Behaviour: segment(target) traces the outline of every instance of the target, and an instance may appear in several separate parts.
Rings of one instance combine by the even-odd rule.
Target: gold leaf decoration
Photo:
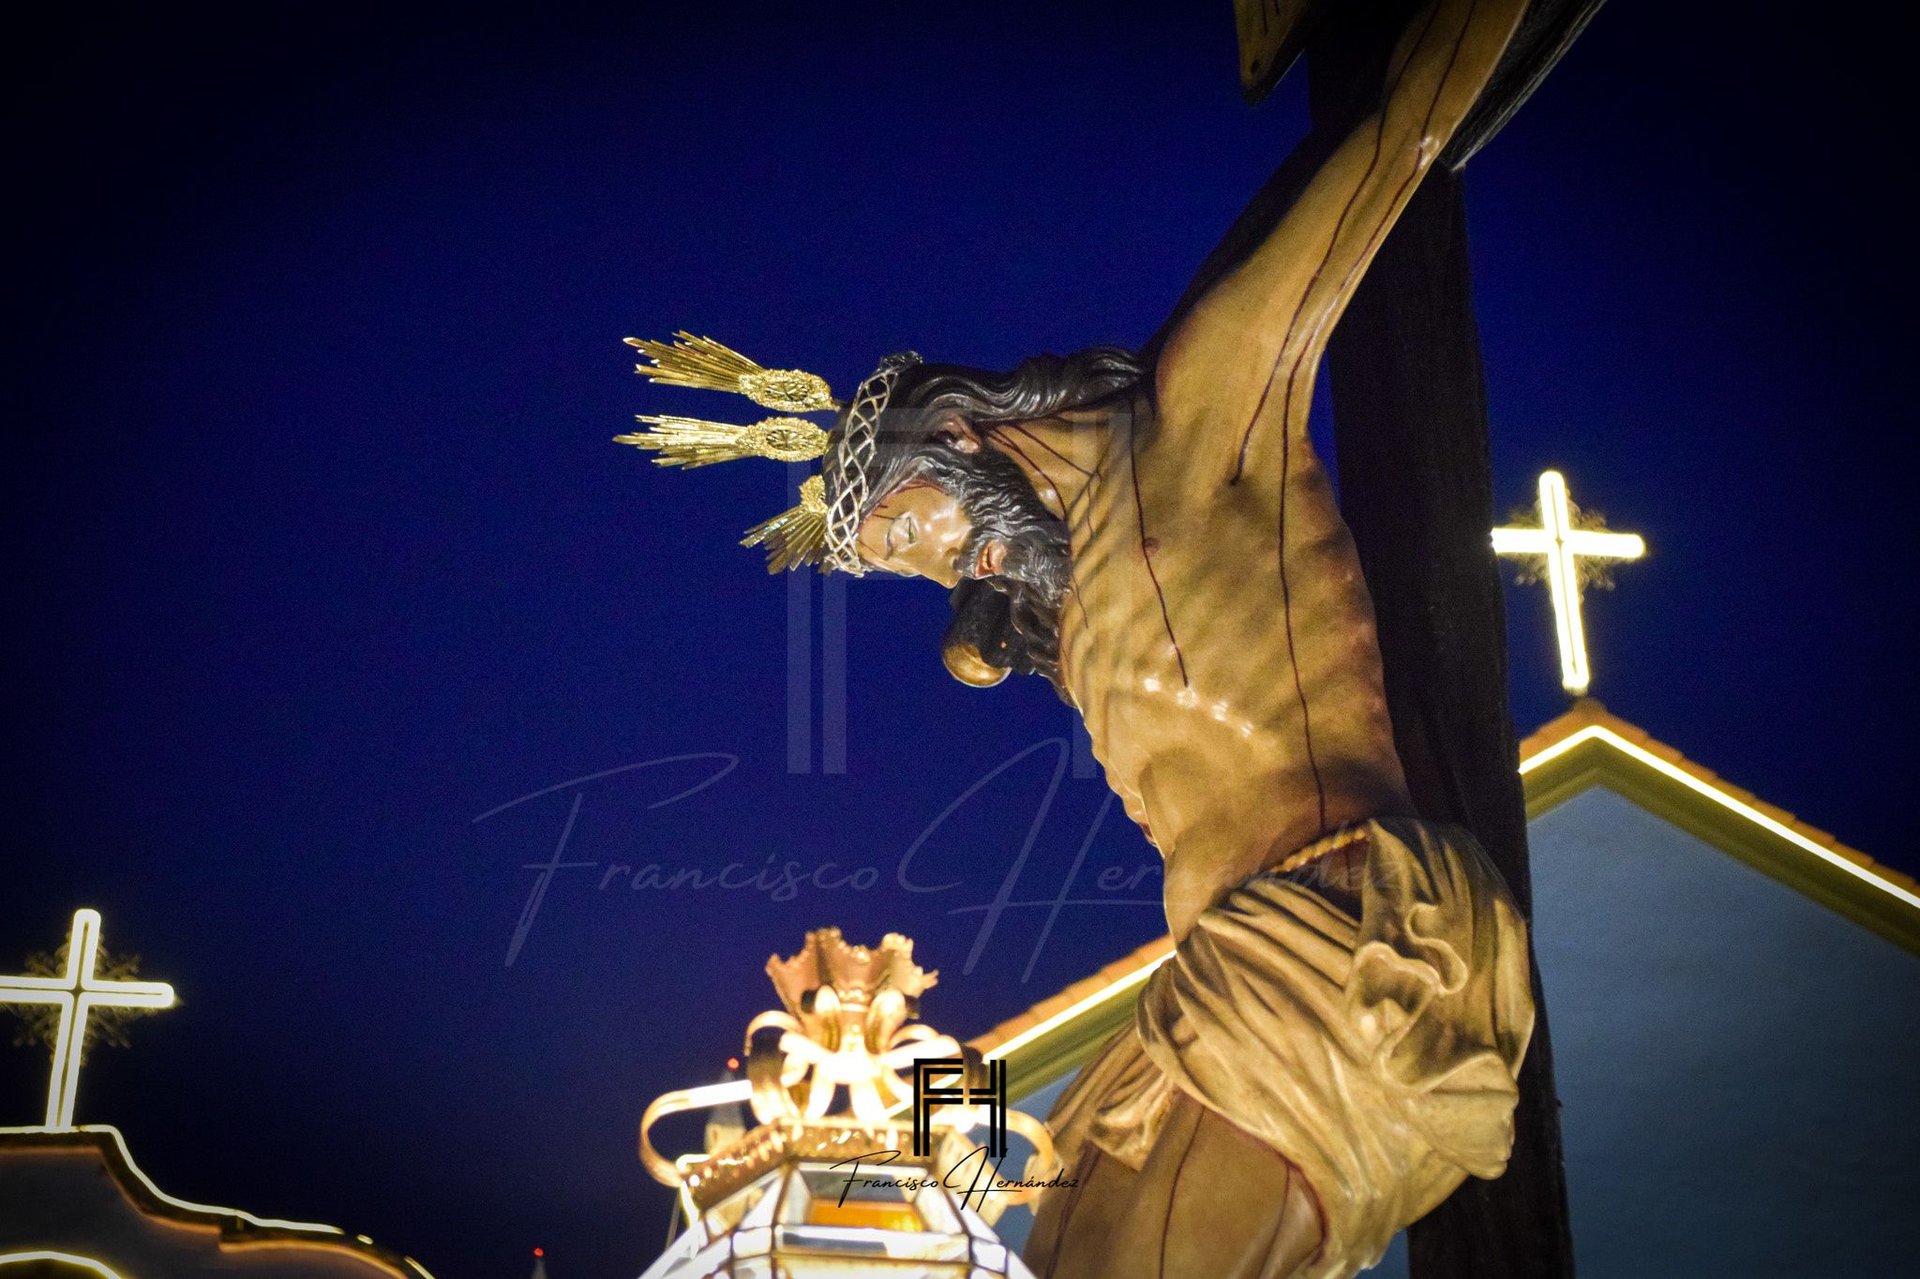
[[[763,407],[786,413],[821,411],[838,408],[825,379],[798,369],[771,370],[717,341],[682,331],[669,343],[629,337],[624,340],[652,361],[652,367],[636,365],[636,372],[659,384],[734,392],[746,396]]]
[[[653,460],[657,465],[689,468],[752,457],[791,462],[810,461],[824,454],[829,434],[815,423],[796,417],[769,417],[747,427],[675,415],[639,415],[637,419],[655,429],[616,436],[615,441],[661,454]]]
[[[740,543],[744,546],[766,545],[768,551],[768,572],[775,574],[819,562],[824,552],[827,510],[823,479],[816,475],[801,483],[799,504],[749,530]]]

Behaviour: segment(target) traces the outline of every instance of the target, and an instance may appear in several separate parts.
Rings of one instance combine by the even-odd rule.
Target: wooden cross
[[[1557,471],[1547,470],[1539,477],[1537,507],[1539,526],[1503,526],[1491,530],[1496,555],[1543,557],[1555,618],[1564,689],[1577,695],[1586,693],[1591,680],[1581,605],[1581,592],[1587,572],[1580,564],[1581,559],[1630,560],[1645,554],[1645,542],[1637,535],[1577,527],[1564,478]]]
[[[0,1003],[57,1005],[60,1009],[49,1083],[45,1127],[51,1130],[70,1128],[90,1014],[97,1008],[167,1008],[175,1003],[174,989],[167,983],[104,979],[96,976],[100,950],[101,914],[88,908],[74,913],[67,946],[64,972],[56,976],[0,976]]]
[[[1342,504],[1375,605],[1389,713],[1415,807],[1423,817],[1471,829],[1509,886],[1523,914],[1532,915],[1526,816],[1506,695],[1503,592],[1486,544],[1494,519],[1483,376],[1469,280],[1465,210],[1458,168],[1494,135],[1542,81],[1600,4],[1600,0],[1534,0],[1492,83],[1414,195],[1356,291],[1327,348]],[[1574,1269],[1547,1005],[1535,974],[1535,1033],[1520,1073],[1513,1153],[1505,1176],[1492,1182],[1471,1179],[1408,1231],[1409,1270],[1415,1279],[1573,1279]],[[1288,0],[1269,6],[1300,16],[1315,133],[1295,152],[1310,172],[1316,138],[1342,138],[1376,99],[1414,6],[1411,0],[1340,5],[1328,0]],[[1290,158],[1244,216],[1250,235],[1290,201],[1304,179]],[[1265,16],[1246,14],[1277,51],[1259,59],[1263,71],[1285,62],[1288,38]],[[1231,231],[1218,263],[1225,270],[1244,247]]]

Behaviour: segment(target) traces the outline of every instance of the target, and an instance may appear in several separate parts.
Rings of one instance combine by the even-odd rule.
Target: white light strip
[[[1646,549],[1645,542],[1639,535],[1605,531],[1568,528],[1564,538],[1567,547],[1574,555],[1624,559],[1642,558]]]
[[[89,1016],[95,1008],[166,1008],[176,1002],[173,988],[165,983],[101,979],[96,975],[102,919],[98,911],[83,908],[74,913],[68,940],[65,971],[57,977],[0,976],[0,1003],[38,1003],[59,1005],[60,1011],[53,1051],[44,1124],[47,1129],[70,1129]]]
[[[1561,661],[1563,688],[1577,695],[1586,692],[1592,680],[1584,633],[1578,558],[1638,559],[1645,553],[1645,543],[1639,536],[1596,529],[1579,529],[1572,527],[1572,512],[1564,476],[1550,469],[1539,476],[1536,508],[1541,525],[1534,528],[1509,526],[1492,529],[1492,545],[1496,554],[1543,557],[1555,620],[1556,639]]]
[[[0,1266],[36,1262],[59,1262],[86,1270],[104,1279],[124,1279],[121,1275],[104,1263],[89,1257],[53,1250],[36,1250],[0,1254]]]
[[[1492,529],[1492,544],[1497,554],[1548,554],[1551,550],[1551,544],[1543,530],[1523,527],[1505,526]]]
[[[1913,908],[1920,909],[1920,897],[1824,847],[1750,805],[1709,784],[1604,727],[1593,724],[1523,760],[1519,770],[1522,776],[1589,740],[1599,740],[1682,784],[1798,847]]]
[[[160,1189],[133,1160],[122,1132],[113,1125],[84,1125],[55,1131],[108,1134],[114,1142],[127,1169],[158,1199],[172,1206],[195,1212],[236,1217],[254,1226],[333,1235],[344,1235],[344,1231],[329,1225],[259,1217],[239,1209],[202,1204],[178,1198]],[[44,1127],[0,1127],[0,1134],[11,1135],[43,1134],[51,1131]]]
[[[346,1232],[332,1225],[261,1217],[236,1208],[203,1204],[182,1199],[164,1191],[134,1162],[122,1131],[111,1125],[86,1125],[63,1130],[69,1132],[109,1134],[118,1149],[124,1165],[156,1199],[171,1206],[195,1213],[238,1218],[256,1227],[315,1234],[332,1239],[345,1239]],[[0,1135],[40,1135],[50,1131],[43,1127],[0,1127]],[[401,1257],[403,1264],[423,1279],[434,1279],[425,1267],[412,1257]],[[354,1236],[364,1243],[372,1243],[366,1236]]]
[[[1549,559],[1549,584],[1556,622],[1556,631],[1563,672],[1563,687],[1572,692],[1585,692],[1590,683],[1590,670],[1587,662],[1581,613],[1577,562],[1565,539],[1571,525],[1564,479],[1557,472],[1547,471],[1540,476],[1538,505],[1543,527],[1553,546]]]
[[[1002,1058],[1058,1025],[1076,1018],[1087,1010],[1120,995],[1134,986],[1142,983],[1163,963],[1173,955],[1170,951],[1119,979],[1112,984],[1092,993],[983,1054],[984,1059],[991,1060]]]
[[[112,1137],[127,1168],[158,1198],[171,1205],[192,1211],[235,1216],[255,1226],[340,1236],[345,1234],[340,1228],[324,1224],[260,1217],[242,1210],[203,1204],[178,1198],[160,1189],[133,1160],[123,1134],[118,1128],[110,1125],[88,1125],[79,1130],[85,1132],[106,1132]]]

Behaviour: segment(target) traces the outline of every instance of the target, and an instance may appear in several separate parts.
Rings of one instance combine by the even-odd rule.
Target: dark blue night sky
[[[566,6],[564,13],[296,4],[239,9],[93,5],[16,37],[8,92],[14,297],[6,596],[12,615],[0,965],[56,945],[76,905],[103,909],[108,940],[185,1000],[89,1063],[78,1118],[120,1123],[143,1165],[173,1193],[363,1230],[449,1276],[519,1276],[542,1244],[555,1277],[634,1275],[665,1240],[668,1202],[634,1157],[638,1113],[657,1092],[715,1077],[749,1016],[774,1001],[760,965],[816,925],[909,933],[944,978],[925,1010],[943,1028],[972,1035],[1157,934],[1161,916],[1119,888],[1153,853],[1104,803],[1104,784],[1073,769],[1068,713],[1037,680],[971,691],[940,668],[941,591],[868,578],[847,589],[846,772],[822,774],[819,709],[809,771],[788,771],[789,592],[734,540],[790,501],[791,477],[765,463],[673,475],[608,442],[639,412],[741,413],[741,402],[642,383],[620,338],[689,328],[848,387],[888,350],[999,368],[1031,352],[1146,340],[1230,219],[1303,130],[1301,85],[1254,109],[1238,101],[1228,5]],[[1905,777],[1911,681],[1909,112],[1890,109],[1911,75],[1890,32],[1810,28],[1804,7],[1750,6],[1737,31],[1642,0],[1614,0],[1535,100],[1469,169],[1472,230],[1501,508],[1523,506],[1543,466],[1653,551],[1589,604],[1599,696],[1615,711],[1769,801],[1912,873]],[[1544,591],[1510,591],[1514,718],[1523,734],[1562,710]],[[0,1123],[37,1119],[44,1057],[0,1050]],[[735,862],[768,876],[746,890],[629,886]],[[503,961],[578,798],[566,850],[509,966]],[[984,906],[1055,898],[1085,846],[1069,908]],[[811,586],[809,636],[837,598]],[[620,770],[475,819],[533,791]],[[942,810],[1023,751],[941,825]]]

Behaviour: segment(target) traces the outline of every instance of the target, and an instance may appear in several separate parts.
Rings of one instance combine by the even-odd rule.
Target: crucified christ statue
[[[1140,354],[1105,348],[1030,360],[1004,375],[892,356],[862,386],[815,448],[824,469],[798,508],[755,530],[776,565],[925,576],[952,590],[956,613],[943,652],[956,677],[986,686],[1014,671],[1044,675],[1082,715],[1111,787],[1165,860],[1165,913],[1177,950],[1143,987],[1137,1020],[1081,1072],[1050,1120],[1075,1185],[1042,1202],[1027,1255],[1037,1273],[1058,1278],[1345,1276],[1375,1261],[1396,1232],[1432,1209],[1468,1176],[1498,1176],[1511,1148],[1516,1075],[1533,1027],[1524,924],[1498,874],[1466,832],[1417,820],[1393,745],[1367,584],[1307,428],[1315,370],[1336,321],[1398,214],[1488,84],[1526,6],[1525,0],[1433,0],[1400,37],[1377,109],[1348,133],[1258,244]],[[652,418],[663,432],[629,439],[687,465],[737,455],[808,456],[803,419],[777,418],[748,429]],[[713,364],[677,376],[683,386],[734,373],[759,402],[805,412],[832,405],[802,374],[764,371],[709,342]],[[673,350],[636,341],[666,369]],[[760,431],[737,447],[711,432]]]

